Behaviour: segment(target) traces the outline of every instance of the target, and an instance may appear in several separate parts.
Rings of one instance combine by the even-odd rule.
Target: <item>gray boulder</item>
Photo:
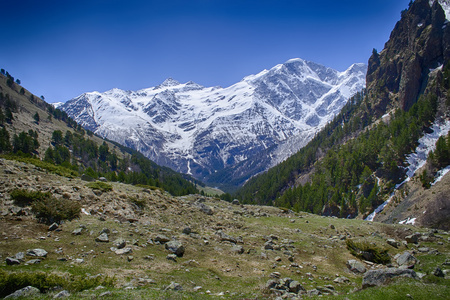
[[[54,299],[68,297],[71,295],[67,290],[64,290],[58,293],[53,297]]]
[[[58,223],[54,222],[56,223],[51,224],[48,229],[49,231],[53,231],[57,229],[58,229],[59,226]]]
[[[17,259],[11,257],[7,257],[6,260],[5,259],[7,265],[19,265],[20,263],[21,262]]]
[[[414,268],[414,266],[417,262],[417,260],[412,254],[407,251],[404,251],[397,259],[397,264],[401,267]]]
[[[213,215],[214,213],[213,209],[207,205],[203,203],[199,202],[197,202],[196,205],[200,210],[201,211],[206,214],[209,215]]]
[[[240,203],[238,199],[234,199],[231,203],[234,205],[240,205]]]
[[[9,295],[4,298],[5,299],[12,299],[22,297],[22,298],[29,297],[38,296],[36,295],[40,294],[40,290],[37,288],[31,286],[27,286],[27,287],[20,289]]]
[[[81,235],[81,234],[83,230],[83,228],[81,227],[79,228],[78,228],[74,230],[73,230],[72,234],[75,235]]]
[[[346,266],[347,264],[348,269],[353,272],[357,273],[361,273],[361,274],[366,272],[366,269],[364,265],[360,262],[356,260],[348,260]]]
[[[125,247],[127,248],[122,248],[115,250],[115,254],[119,255],[123,255],[132,253],[132,248],[130,247]]]
[[[177,241],[170,241],[165,244],[165,249],[166,249],[179,257],[181,257],[184,255],[185,249],[181,242]]]
[[[400,242],[399,242],[394,239],[387,239],[386,242],[393,247],[396,248],[400,247]]]
[[[405,239],[408,243],[412,243],[417,244],[421,235],[420,233],[414,233],[414,234],[406,236]]]
[[[46,257],[48,253],[48,252],[43,249],[38,249],[40,248],[36,249],[27,250],[27,254],[25,255],[36,257]]]
[[[170,238],[164,235],[160,234],[161,235],[157,235],[154,240],[156,241],[154,242],[157,242],[161,244],[164,244],[170,241]]]
[[[105,233],[100,234],[95,240],[97,242],[102,242],[106,243],[109,242],[109,238],[107,234],[108,233],[103,232]]]
[[[126,240],[122,238],[119,238],[113,241],[114,248],[115,246],[117,249],[121,249],[125,247],[126,245]]]
[[[393,268],[385,268],[387,269],[370,270],[364,275],[362,284],[362,288],[364,288],[383,285],[387,283],[394,278],[399,277],[405,277],[417,279],[417,275],[414,271],[409,269]]]

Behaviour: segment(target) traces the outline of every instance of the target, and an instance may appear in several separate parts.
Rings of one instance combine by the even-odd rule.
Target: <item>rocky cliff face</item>
[[[444,64],[450,58],[450,27],[444,10],[445,4],[440,1],[416,0],[407,11],[402,12],[402,18],[396,25],[384,49],[379,53],[374,52],[370,58],[367,76],[367,88],[369,97],[375,100],[373,104],[378,117],[391,108],[396,107],[408,110],[417,100],[418,96],[424,89],[428,82],[430,72]]]

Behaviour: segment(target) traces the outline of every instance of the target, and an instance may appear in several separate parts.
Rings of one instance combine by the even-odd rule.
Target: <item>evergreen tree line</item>
[[[64,135],[59,129],[52,133],[51,146],[45,151],[44,160],[55,164],[64,166],[86,174],[95,178],[104,177],[111,181],[118,181],[130,184],[135,184],[145,185],[162,188],[174,195],[184,195],[198,192],[195,185],[185,179],[180,175],[169,169],[161,167],[154,163],[137,152],[132,152],[131,157],[127,158],[119,158],[116,153],[110,150],[106,142],[99,146],[96,143],[80,134],[74,133],[67,131]]]
[[[336,118],[330,123],[305,147],[296,154],[279,165],[271,169],[267,173],[252,179],[240,190],[236,194],[237,198],[247,203],[270,204],[320,214],[330,214],[342,216],[355,216],[358,212],[363,214],[371,210],[383,201],[383,195],[390,192],[390,188],[403,180],[405,173],[403,166],[405,156],[413,151],[417,145],[417,141],[423,133],[433,123],[437,109],[437,96],[432,94],[422,97],[418,101],[408,112],[398,110],[390,116],[388,123],[380,122],[376,125],[369,126],[371,110],[369,99],[361,92],[351,99]],[[299,174],[306,174],[313,169],[314,171],[306,184],[296,184]],[[381,191],[378,185],[378,177],[387,183],[388,188]],[[439,161],[444,161],[445,154],[439,154]],[[448,143],[439,142],[443,145]]]

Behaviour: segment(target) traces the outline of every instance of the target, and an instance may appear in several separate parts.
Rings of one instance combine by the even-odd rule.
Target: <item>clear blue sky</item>
[[[85,92],[97,90],[102,92],[115,87],[127,90],[136,90],[158,85],[166,78],[171,77],[181,82],[193,81],[206,86],[229,86],[247,76],[297,57],[316,62],[343,71],[353,63],[360,62],[366,63],[373,49],[382,50],[395,24],[400,18],[400,12],[408,6],[409,0],[380,0],[372,1],[350,0],[308,0],[162,0],[158,1],[118,0],[0,0],[2,14],[0,34],[0,66],[22,81],[23,86],[39,96],[43,94],[48,102],[66,101]]]

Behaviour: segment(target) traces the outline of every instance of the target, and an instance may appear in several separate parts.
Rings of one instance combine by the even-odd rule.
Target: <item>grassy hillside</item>
[[[64,290],[71,294],[70,299],[106,297],[113,299],[274,299],[280,295],[293,299],[305,298],[316,299],[404,299],[408,293],[414,299],[445,299],[450,291],[449,278],[434,275],[435,268],[448,269],[449,233],[404,225],[390,225],[373,222],[325,217],[306,213],[298,213],[273,207],[248,205],[234,205],[218,199],[196,195],[175,197],[163,192],[120,183],[110,183],[110,188],[102,190],[77,178],[73,179],[49,173],[30,164],[1,159],[0,178],[1,235],[0,296],[5,296],[30,284],[40,290],[34,299],[50,299]],[[37,190],[61,201],[65,200],[78,204],[81,210],[78,218],[63,222],[57,228],[38,222],[36,204],[41,196],[34,195],[28,204],[18,201],[19,190]],[[351,271],[347,265],[349,260],[357,260],[366,270],[383,270],[388,266],[398,267],[399,263],[397,254],[412,253],[416,260],[414,269],[423,279],[393,279],[386,285],[361,289],[365,274]],[[383,264],[362,259],[359,253],[352,254],[349,245],[385,253],[388,259]],[[277,280],[297,283],[291,291],[271,286]],[[166,245],[169,241],[183,245],[184,253],[173,254]],[[29,249],[44,249],[47,253],[46,257],[32,257]],[[417,244],[408,238],[419,231]]]
[[[68,117],[66,113],[56,109],[52,106],[23,88],[8,72],[0,75],[0,152],[4,155],[19,157],[53,169],[50,165],[55,165],[74,176],[80,176],[84,173],[94,179],[104,177],[111,181],[119,181],[134,184],[146,185],[164,189],[175,195],[183,195],[198,192],[194,184],[199,183],[192,178],[175,172],[168,168],[159,166],[136,151],[103,139],[84,129]]]

